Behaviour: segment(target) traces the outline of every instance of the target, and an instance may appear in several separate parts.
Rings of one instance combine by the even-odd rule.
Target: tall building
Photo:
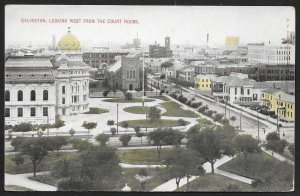
[[[165,37],[165,45],[164,47],[159,45],[160,44],[156,44],[156,43],[152,45],[149,45],[149,57],[152,58],[171,58],[172,56],[172,50],[170,50],[170,37]]]
[[[295,46],[290,44],[281,44],[275,45],[260,43],[258,44],[248,44],[248,62],[252,64],[267,64],[274,65],[291,64],[295,64]]]

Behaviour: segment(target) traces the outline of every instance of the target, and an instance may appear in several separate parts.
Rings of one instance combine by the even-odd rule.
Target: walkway
[[[5,185],[15,185],[31,189],[37,191],[57,191],[57,187],[42,183],[34,180],[33,180],[27,178],[33,175],[33,173],[16,174],[14,175],[5,173]],[[36,175],[46,174],[50,172],[37,172]]]
[[[268,150],[264,147],[261,147],[262,150],[268,154],[281,161],[285,161],[293,165],[294,165],[294,162],[288,159],[277,153],[270,150]]]
[[[123,168],[153,168],[162,167],[166,167],[166,165],[146,165],[134,164],[120,163],[118,164]]]
[[[229,161],[235,157],[224,156],[224,157],[216,161],[216,162],[214,165],[215,169],[215,173],[234,179],[248,184],[251,184],[253,180],[251,179],[240,176],[227,172],[217,169],[216,168],[225,163]],[[157,192],[171,191],[175,191],[177,188],[175,180],[175,178],[174,178],[162,184],[152,190],[152,191]],[[211,173],[211,164],[208,162],[207,162],[203,164],[204,170],[205,168],[206,173]],[[186,184],[187,182],[186,176],[185,178],[180,179],[179,187],[180,187]],[[193,176],[189,179],[189,183],[190,182],[200,176]]]

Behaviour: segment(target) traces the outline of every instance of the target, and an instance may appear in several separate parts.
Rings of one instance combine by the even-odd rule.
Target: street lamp
[[[280,108],[277,108],[277,131],[280,138],[280,134],[279,123],[278,125],[279,121],[279,110],[281,110],[285,112],[286,110],[286,108],[284,107]]]

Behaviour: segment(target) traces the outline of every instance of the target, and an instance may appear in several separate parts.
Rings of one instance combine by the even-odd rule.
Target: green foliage
[[[49,137],[45,138],[46,142],[47,144],[48,142],[48,148],[52,150],[56,150],[58,153],[58,149],[59,151],[63,145],[64,146],[68,144],[69,142],[69,138],[64,136],[52,136],[54,137]]]
[[[83,127],[88,130],[88,135],[89,133],[89,132],[92,128],[93,130],[97,125],[97,123],[93,122],[88,122],[84,121],[83,125],[82,123],[82,127]]]
[[[228,192],[241,192],[242,191],[238,185],[234,184],[227,184],[225,188],[223,189],[221,189],[221,191]]]
[[[133,98],[133,97],[132,93],[126,92],[124,93],[125,99],[126,100],[132,100]]]
[[[179,184],[181,179],[184,177],[194,175],[202,175],[206,172],[201,164],[201,162],[203,162],[199,157],[198,153],[192,150],[189,150],[185,148],[177,147],[179,148],[175,148],[170,152],[169,152],[166,159],[167,169],[169,174],[171,178],[175,178],[175,183],[176,181],[177,188],[179,188]]]
[[[13,138],[11,142],[11,146],[13,146],[15,151],[20,151],[20,148],[24,141],[31,139],[27,137],[15,137],[17,138]]]
[[[76,139],[71,139],[70,142],[71,143],[73,148],[76,149],[78,149],[79,153],[80,152],[87,150],[91,147],[94,146],[94,145],[86,140]]]
[[[214,121],[222,123],[221,122],[221,121],[224,116],[224,115],[217,113],[216,113],[213,118]]]
[[[131,135],[127,134],[123,134],[125,135],[121,135],[119,139],[122,143],[123,146],[128,146],[128,144],[131,139]]]
[[[267,142],[265,146],[267,147],[265,148],[272,150],[276,152],[281,153],[285,150],[284,149],[288,144],[289,143],[285,140],[284,139],[280,139],[279,135],[275,132],[270,132],[272,133],[269,133],[266,137]]]
[[[100,114],[108,112],[108,110],[106,109],[94,107],[90,107],[88,112],[83,113],[86,114]]]
[[[125,128],[126,130],[129,126],[129,123],[127,121],[123,121],[122,123],[121,121],[121,126]]]
[[[186,121],[182,119],[178,119],[178,123],[180,126],[184,126],[187,125],[187,121]]]
[[[181,132],[177,130],[173,130],[172,128],[167,128],[163,129],[159,128],[153,131],[148,134],[148,140],[152,142],[157,148],[158,152],[158,158],[160,161],[161,146],[164,145],[171,145],[178,146],[181,144],[181,140],[184,138],[184,134]]]
[[[208,110],[206,113],[206,114],[208,117],[212,117],[213,111],[212,110]]]
[[[114,149],[110,147],[101,147],[95,146],[86,151],[81,153],[77,160],[73,161],[77,164],[72,164],[72,168],[69,169],[66,180],[61,182],[58,186],[58,190],[65,191],[110,191],[114,189],[122,178],[122,173],[121,168],[119,165],[119,161],[117,157]]]
[[[55,122],[54,127],[58,129],[59,128],[65,126],[63,119],[62,121],[59,115],[56,115],[55,120]]]
[[[72,137],[73,135],[74,137],[75,131],[72,127],[69,131],[69,133]]]
[[[139,126],[135,126],[137,127],[134,127],[134,129],[137,135],[138,134],[139,134],[141,130]]]
[[[188,140],[187,147],[192,149],[198,152],[201,156],[202,157],[211,164],[212,169],[212,173],[214,173],[214,163],[225,155],[232,155],[233,153],[233,146],[232,141],[235,134],[234,133],[229,127],[223,128],[225,127],[218,127],[215,129],[207,127],[195,134],[190,134],[188,138],[187,137]]]
[[[205,111],[206,110],[208,109],[208,106],[206,105],[204,106],[199,107],[198,112],[202,113],[202,115]]]
[[[248,152],[249,153],[260,152],[260,147],[258,146],[259,142],[250,135],[239,135],[235,138],[234,142],[234,146],[237,154],[238,153],[243,153],[245,161],[246,161]]]
[[[194,83],[189,82],[182,80],[180,80],[176,78],[172,77],[168,77],[168,80],[171,81],[171,82],[184,87],[187,88],[195,86],[194,85]]]
[[[20,165],[24,163],[24,159],[22,155],[20,154],[22,153],[17,153],[12,159],[12,160],[16,165]]]
[[[103,91],[103,96],[106,97],[110,91],[110,90],[107,89]]]
[[[234,116],[230,117],[231,122],[232,121],[235,121],[237,119],[235,118],[237,117]]]
[[[152,121],[156,121],[160,119],[161,117],[161,113],[159,112],[161,112],[157,107],[153,106],[152,108],[151,106],[148,114],[147,117],[148,118]]]
[[[95,139],[98,141],[101,146],[105,146],[106,144],[109,140],[109,136],[103,133],[102,134],[98,134]]]
[[[108,120],[107,123],[108,126],[111,126],[115,124],[115,121],[113,120]]]
[[[15,125],[12,129],[12,131],[17,132],[27,132],[32,131],[33,126],[31,125],[33,124],[27,123],[21,123],[17,125]]]
[[[112,127],[110,130],[111,134],[114,135],[115,135],[117,131],[116,128]]]

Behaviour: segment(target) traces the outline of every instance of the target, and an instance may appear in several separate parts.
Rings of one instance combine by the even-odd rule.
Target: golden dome
[[[70,27],[68,27],[68,33],[63,36],[59,41],[57,47],[58,50],[69,51],[80,51],[80,43],[77,37],[72,34],[70,30]]]

